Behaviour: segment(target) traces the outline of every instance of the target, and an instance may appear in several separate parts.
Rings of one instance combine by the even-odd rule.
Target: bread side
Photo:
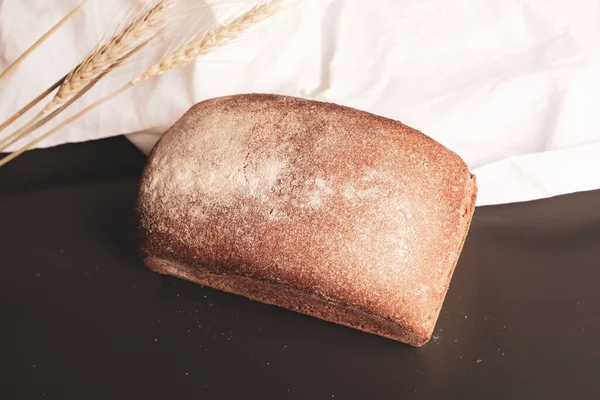
[[[138,209],[142,252],[147,265],[152,269],[284,307],[420,346],[430,338],[473,213],[476,191],[475,179],[458,156],[423,134],[400,123],[341,106],[273,95],[245,95],[216,99],[198,104],[166,133],[152,153],[142,180]]]

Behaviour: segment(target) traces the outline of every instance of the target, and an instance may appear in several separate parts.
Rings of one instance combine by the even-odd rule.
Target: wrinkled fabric
[[[278,93],[338,103],[396,119],[425,132],[462,156],[477,176],[480,187],[479,205],[510,203],[600,188],[600,112],[600,3],[594,0],[569,1],[565,0],[420,0],[286,0],[278,16],[260,25],[243,38],[198,60],[194,65],[140,85],[94,111],[39,145],[44,147],[123,134],[147,152],[165,130],[194,103],[217,96],[253,92]],[[73,67],[93,46],[114,16],[113,11],[133,2],[126,0],[94,1],[39,49],[6,81],[0,83],[0,117],[2,121]],[[4,69],[56,21],[78,4],[78,0],[0,0],[0,68]],[[149,62],[140,58],[114,74],[73,107],[73,112],[109,92]],[[215,20],[242,10],[239,2],[216,4]]]

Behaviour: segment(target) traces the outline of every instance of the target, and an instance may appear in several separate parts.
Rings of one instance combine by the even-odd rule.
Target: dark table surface
[[[401,398],[492,399],[600,399],[600,191],[576,194],[542,201],[476,209],[473,224],[431,343],[420,349],[147,271],[137,257],[133,236],[136,192],[145,157],[123,138],[117,138],[30,152],[0,170],[0,399],[9,399],[285,399],[397,399]]]

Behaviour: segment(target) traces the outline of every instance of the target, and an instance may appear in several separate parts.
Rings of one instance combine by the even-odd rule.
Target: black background
[[[50,398],[55,399],[389,399],[409,398],[484,399],[600,399],[600,192],[581,193],[542,201],[476,209],[473,224],[431,343],[420,349],[150,272],[141,263],[135,251],[133,207],[145,157],[122,137],[30,152],[0,170],[0,399]]]

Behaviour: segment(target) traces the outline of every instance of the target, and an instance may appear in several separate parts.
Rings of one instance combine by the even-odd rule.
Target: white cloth
[[[194,66],[174,72],[129,91],[42,143],[46,146],[136,132],[130,139],[147,151],[163,131],[196,102],[217,96],[251,92],[279,93],[339,103],[396,119],[425,132],[461,155],[477,175],[480,186],[479,205],[516,202],[600,188],[600,2],[593,0],[376,0],[288,0],[281,13],[244,38],[197,61]],[[91,48],[113,14],[107,0],[92,0],[85,10],[33,54],[7,81],[0,83],[0,119],[3,120],[69,70]],[[0,68],[4,68],[39,36],[77,4],[78,0],[0,0]],[[124,74],[117,73],[88,95],[78,107],[117,87]],[[129,0],[110,0],[124,5]],[[229,2],[233,8],[240,2]]]

